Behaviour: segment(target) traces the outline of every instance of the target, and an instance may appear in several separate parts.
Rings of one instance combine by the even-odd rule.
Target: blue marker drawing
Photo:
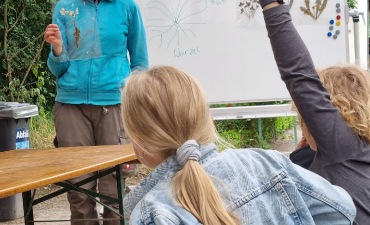
[[[173,42],[176,41],[178,46],[180,45],[180,41],[189,37],[196,37],[195,32],[191,28],[191,26],[205,24],[200,21],[197,23],[195,16],[200,14],[207,9],[207,0],[153,0],[146,4],[144,11],[144,18],[151,24],[146,26],[149,38],[148,42],[150,43],[154,40],[158,40],[160,49],[164,43],[168,49]]]

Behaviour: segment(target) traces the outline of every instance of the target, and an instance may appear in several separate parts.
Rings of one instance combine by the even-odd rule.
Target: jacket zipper
[[[90,90],[91,82],[92,66],[93,68],[92,64],[93,58],[90,59],[89,73],[87,87],[87,104],[90,104]],[[95,2],[94,1],[95,10],[95,19],[96,19],[94,27],[93,39],[93,43],[95,43],[95,37],[96,29],[98,29],[98,25],[97,27],[98,21],[98,5],[95,4]],[[94,50],[93,53],[94,54],[95,54]]]
[[[98,22],[98,8],[100,4],[106,0],[101,0],[99,4],[97,5],[96,5],[94,0],[91,0],[93,3],[95,7],[95,16],[96,20],[95,24],[94,31],[93,43],[95,43],[95,34],[97,31],[95,30],[99,29]],[[90,59],[90,69],[88,78],[87,91],[87,101],[88,105],[90,102],[90,98],[89,89],[91,85],[91,81],[92,65],[92,60],[94,59]],[[94,53],[95,55],[95,52]]]

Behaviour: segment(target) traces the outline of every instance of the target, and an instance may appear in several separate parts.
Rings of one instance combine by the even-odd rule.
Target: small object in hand
[[[103,114],[107,114],[109,111],[106,107],[103,107]]]

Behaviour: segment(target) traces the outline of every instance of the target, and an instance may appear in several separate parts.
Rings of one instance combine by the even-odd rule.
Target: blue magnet
[[[336,6],[336,8],[340,8],[340,3],[337,3]]]
[[[327,37],[329,37],[333,36],[332,35],[331,31],[330,33],[329,31],[327,35],[329,36]]]
[[[333,39],[337,39],[337,35],[335,35],[337,34],[333,35]]]
[[[333,30],[333,26],[331,26],[330,25],[329,30]]]
[[[337,8],[336,12],[339,13],[341,12],[341,9],[339,8]]]
[[[336,34],[339,35],[340,33],[340,31],[338,30],[336,30]]]
[[[334,20],[330,20],[330,24],[334,24]]]

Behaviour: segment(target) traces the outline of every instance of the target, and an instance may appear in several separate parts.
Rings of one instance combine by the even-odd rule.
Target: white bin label
[[[16,149],[28,149],[30,148],[29,137],[29,129],[27,128],[19,128],[21,129],[16,129]]]

